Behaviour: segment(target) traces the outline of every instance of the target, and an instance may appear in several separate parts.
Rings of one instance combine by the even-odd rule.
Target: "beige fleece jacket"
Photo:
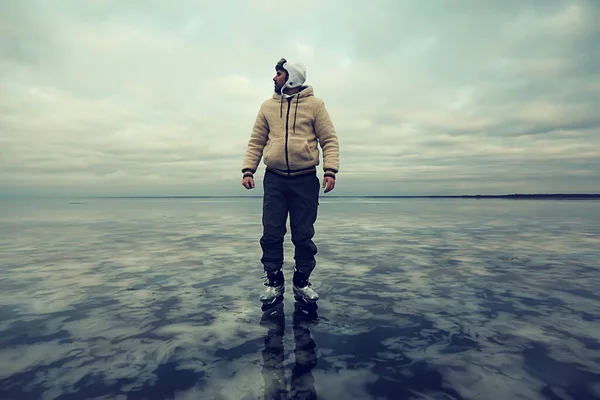
[[[292,176],[314,171],[319,164],[319,143],[323,151],[323,169],[325,175],[334,177],[339,169],[339,145],[337,136],[329,114],[322,100],[315,97],[312,86],[303,86],[302,90],[290,98],[285,98],[276,93],[262,104],[257,115],[249,141],[242,168],[242,172],[246,175],[255,173],[262,156],[266,168],[281,175]]]

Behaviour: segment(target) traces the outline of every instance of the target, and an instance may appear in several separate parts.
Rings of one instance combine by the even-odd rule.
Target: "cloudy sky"
[[[257,189],[249,192],[241,186],[241,167],[251,128],[261,102],[272,95],[273,66],[281,56],[302,61],[307,66],[307,81],[329,109],[340,140],[340,170],[334,195],[490,194],[524,192],[600,192],[600,2],[593,0],[528,0],[316,1],[292,2],[265,0],[208,1],[112,0],[7,0],[0,2],[0,194],[137,195],[261,195],[262,163],[257,178]]]

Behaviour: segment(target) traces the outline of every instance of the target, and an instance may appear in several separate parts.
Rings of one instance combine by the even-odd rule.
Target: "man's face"
[[[281,70],[277,70],[275,76],[273,77],[274,85],[274,91],[278,93],[280,93],[281,90],[283,86],[287,80],[287,74],[285,71]]]

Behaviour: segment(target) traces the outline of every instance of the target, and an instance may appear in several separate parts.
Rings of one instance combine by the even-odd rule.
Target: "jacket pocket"
[[[285,148],[285,139],[276,137],[272,137],[269,141],[266,147],[265,151],[264,159],[264,163],[268,166],[279,169],[287,169],[286,161]]]
[[[308,167],[312,165],[315,159],[309,147],[308,143],[305,139],[301,138],[293,137],[289,137],[288,144],[288,154],[290,162],[290,169],[299,169]]]
[[[269,154],[272,142],[273,141],[268,141],[263,151],[263,159],[265,163],[268,163]]]

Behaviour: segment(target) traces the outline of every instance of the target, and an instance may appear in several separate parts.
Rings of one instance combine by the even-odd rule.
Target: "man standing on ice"
[[[294,260],[293,291],[296,299],[314,304],[320,297],[311,287],[309,278],[316,265],[315,257],[317,248],[312,239],[315,233],[314,226],[317,216],[320,183],[316,173],[319,162],[319,143],[323,152],[324,194],[334,189],[336,174],[339,168],[339,147],[337,135],[323,101],[315,97],[312,86],[305,85],[306,71],[303,65],[282,59],[275,66],[274,94],[261,105],[250,137],[242,169],[242,184],[247,190],[255,187],[253,176],[262,157],[265,165],[263,208],[262,213],[263,233],[260,242],[263,253],[261,260],[266,276],[266,290],[260,297],[261,303],[269,305],[284,293],[284,277],[282,269],[284,258],[283,240],[286,233],[286,220],[289,212],[292,241],[295,247]]]

